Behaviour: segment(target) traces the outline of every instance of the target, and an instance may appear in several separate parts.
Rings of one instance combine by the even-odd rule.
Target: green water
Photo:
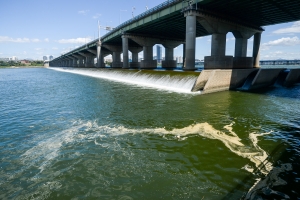
[[[299,85],[289,88],[276,87],[250,93],[234,91],[229,91],[204,95],[188,92],[198,74],[191,73],[187,76],[181,72],[173,72],[163,75],[159,72],[119,71],[79,69],[57,71],[49,69],[0,69],[0,109],[1,113],[0,126],[0,199],[239,199],[246,196],[249,190],[252,195],[247,199],[254,199],[260,197],[278,199],[288,196],[292,199],[299,198],[299,183],[300,91]],[[271,181],[257,190],[250,190],[258,179]]]

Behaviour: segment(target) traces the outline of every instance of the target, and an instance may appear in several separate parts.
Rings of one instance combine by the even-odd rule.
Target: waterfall
[[[191,90],[196,80],[199,75],[199,72],[194,72],[172,71],[150,70],[140,70],[136,69],[132,70],[124,69],[94,69],[90,68],[86,69],[82,68],[78,69],[74,68],[50,68],[58,71],[67,72],[77,74],[109,80],[119,82],[141,86],[165,90],[182,93],[192,93]]]

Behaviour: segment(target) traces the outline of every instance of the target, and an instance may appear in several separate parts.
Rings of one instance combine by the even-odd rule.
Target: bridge
[[[157,62],[153,58],[153,47],[156,43],[165,46],[165,59],[162,63],[162,67],[168,69],[176,68],[176,62],[173,57],[174,48],[183,43],[183,50],[184,70],[195,70],[195,58],[196,38],[198,37],[211,35],[211,55],[204,56],[204,70],[231,70],[227,73],[232,73],[233,70],[242,70],[244,78],[248,76],[253,72],[253,69],[259,67],[259,52],[261,36],[264,30],[262,27],[264,26],[295,21],[300,19],[299,4],[299,0],[269,0],[261,1],[245,0],[241,1],[231,0],[169,0],[121,24],[110,32],[101,37],[60,56],[49,63],[50,66],[65,67],[90,67],[105,68],[104,57],[111,54],[113,59],[111,68],[121,68],[126,69],[130,68],[151,69],[157,68]],[[235,50],[234,55],[225,55],[226,43],[226,34],[231,31],[235,38]],[[251,57],[247,57],[247,49],[248,39],[254,36],[253,49]],[[143,50],[143,59],[140,63],[137,54]],[[129,61],[128,51],[132,52],[132,62]],[[96,65],[94,63],[94,58],[98,59]],[[124,56],[121,61],[121,54]]]
[[[278,60],[260,60],[260,65],[299,65],[300,67],[300,60],[294,59],[296,60],[290,60],[280,59]]]

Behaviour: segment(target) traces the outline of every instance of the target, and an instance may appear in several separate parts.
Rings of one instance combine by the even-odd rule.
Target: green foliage
[[[19,67],[24,66],[42,66],[44,65],[43,61],[31,61],[30,63],[26,64],[20,63],[22,62],[8,61],[0,61],[0,67],[4,67],[17,66]]]

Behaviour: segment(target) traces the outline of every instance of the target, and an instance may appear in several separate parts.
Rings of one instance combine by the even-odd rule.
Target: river
[[[116,70],[37,68],[23,69],[0,69],[0,199],[166,199],[296,199],[300,199],[300,168],[299,164],[300,142],[300,84],[285,89],[279,86],[252,92],[228,91],[203,95],[189,92],[198,74],[190,72],[171,72],[167,75],[160,71]]]

